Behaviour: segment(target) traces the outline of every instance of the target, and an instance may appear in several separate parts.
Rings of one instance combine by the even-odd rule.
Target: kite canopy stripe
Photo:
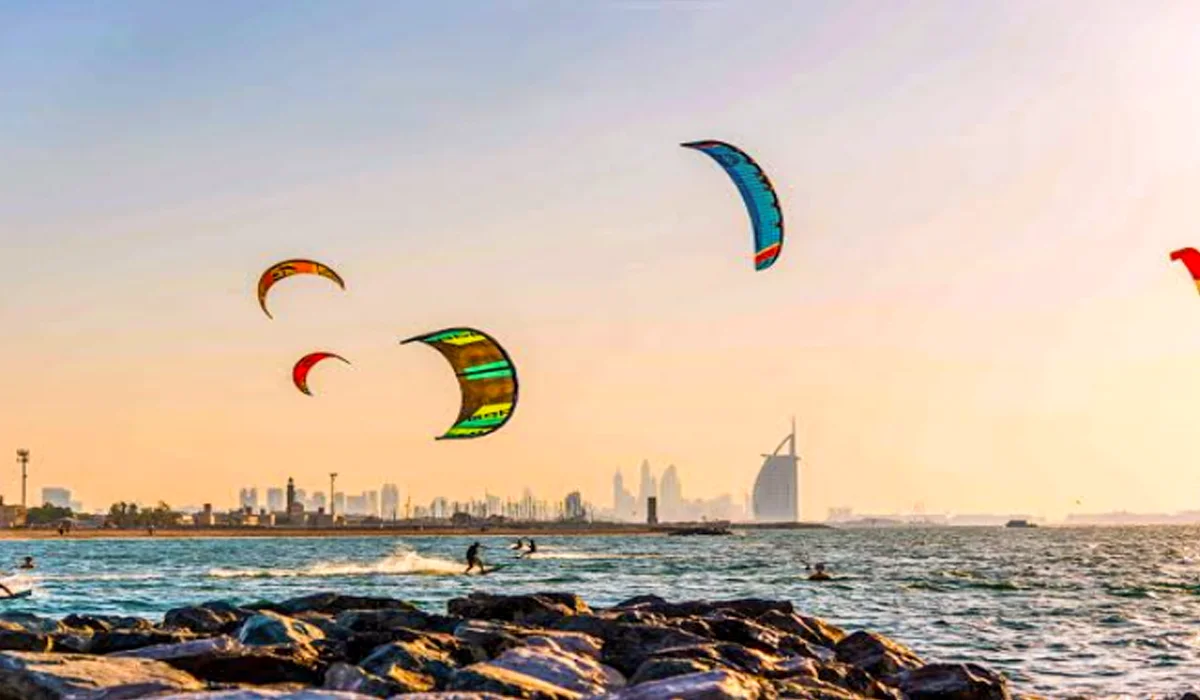
[[[756,270],[765,270],[774,264],[781,252],[783,241],[783,224],[782,213],[778,197],[769,179],[759,165],[746,153],[733,145],[720,141],[707,140],[684,143],[680,146],[701,151],[713,158],[725,171],[738,188],[751,219],[755,245],[754,265]]]
[[[409,338],[400,343],[422,342],[440,352],[454,369],[462,397],[460,411],[455,422],[448,431],[437,439],[460,439],[480,437],[496,431],[510,419],[517,403],[518,385],[516,370],[505,350],[487,334],[471,328],[460,327],[446,329]]]
[[[327,352],[315,352],[302,357],[294,366],[292,374],[294,384],[301,392],[307,395],[312,395],[308,387],[307,381],[309,372],[315,365],[324,360],[329,359],[337,359],[349,365],[349,361],[338,355]]]
[[[268,292],[274,284],[288,277],[299,274],[313,274],[331,280],[344,290],[345,284],[341,277],[331,268],[319,262],[305,259],[292,259],[275,264],[270,267],[262,274],[258,283],[257,292],[260,306],[269,318],[273,318],[266,306],[266,297]]]
[[[1181,261],[1185,266],[1191,275],[1199,292],[1200,290],[1200,252],[1193,248],[1189,247],[1177,250],[1171,253],[1170,258],[1173,261]]]

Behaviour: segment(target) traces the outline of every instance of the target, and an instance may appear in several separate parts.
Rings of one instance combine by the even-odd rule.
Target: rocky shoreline
[[[795,610],[789,602],[752,599],[671,603],[653,596],[639,596],[611,608],[592,608],[572,593],[546,593],[508,596],[476,593],[449,601],[446,614],[425,613],[404,600],[320,593],[280,602],[238,606],[217,602],[170,610],[160,624],[136,617],[73,614],[59,620],[18,612],[0,614],[0,700],[121,700],[135,698],[248,700],[262,698],[361,700],[405,696],[418,700],[494,700],[504,697],[538,700],[573,700],[602,697],[608,700],[768,700],[783,698],[818,700],[1000,700],[1033,697],[1013,694],[1002,675],[977,665],[927,663],[901,644],[867,631],[848,632]]]

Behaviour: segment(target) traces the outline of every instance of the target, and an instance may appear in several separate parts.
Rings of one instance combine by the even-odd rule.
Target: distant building
[[[243,510],[249,508],[253,511],[257,511],[258,507],[258,494],[256,486],[247,488],[242,488],[239,493],[239,508]]]
[[[636,516],[636,498],[625,487],[623,477],[619,469],[614,475],[613,480],[613,507],[614,515],[616,520],[633,520]]]
[[[762,455],[765,459],[754,484],[752,500],[754,520],[761,522],[795,522],[799,520],[798,503],[798,459],[795,446],[795,429],[793,421],[792,431],[779,445],[771,455]],[[789,447],[788,454],[779,454],[786,443]]]
[[[289,477],[286,489],[286,513],[291,514],[293,509],[293,505],[298,502],[296,491],[293,478]],[[298,500],[302,503],[302,498]]]
[[[645,510],[648,499],[657,495],[657,483],[652,475],[650,466],[647,460],[644,460],[641,466],[639,491],[636,503],[639,515],[646,512]]]
[[[42,489],[42,504],[49,504],[58,508],[69,508],[71,505],[71,491],[65,488],[53,487],[46,487]]]
[[[22,527],[26,525],[26,520],[27,514],[26,507],[21,505],[5,505],[2,496],[0,496],[0,528],[5,528]]]
[[[654,525],[658,523],[657,508],[657,497],[652,496],[647,498],[646,510],[647,512],[647,524]]]
[[[346,495],[342,492],[338,492],[332,495],[332,501],[333,507],[332,512],[335,514],[346,514]]]
[[[579,491],[574,491],[567,495],[564,502],[564,519],[571,521],[580,521],[585,519],[586,515],[581,495]]]
[[[337,509],[339,513],[345,515],[365,515],[367,510],[367,500],[365,494],[362,495],[345,497],[345,507]]]
[[[676,521],[685,519],[683,508],[682,486],[675,466],[671,464],[664,472],[661,478],[658,504],[660,517],[664,522]]]
[[[277,488],[269,488],[266,493],[267,499],[267,511],[271,513],[277,513],[286,512],[287,506],[285,499],[285,493],[283,489]]]
[[[397,519],[399,514],[400,501],[398,487],[394,484],[383,484],[381,491],[380,505],[381,507],[381,516],[386,519]]]
[[[372,517],[380,517],[380,505],[379,492],[375,491],[369,491],[365,493],[366,505],[365,514]]]
[[[308,506],[306,510],[313,511],[323,511],[328,505],[323,491],[316,491],[308,501]]]

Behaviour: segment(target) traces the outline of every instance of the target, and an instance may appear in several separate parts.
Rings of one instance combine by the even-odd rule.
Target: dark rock
[[[405,696],[404,700],[505,700],[503,696],[491,693],[475,692],[448,692],[417,693],[409,694]]]
[[[122,653],[120,657],[160,660],[204,680],[225,683],[250,683],[259,685],[286,682],[317,683],[321,674],[318,653],[307,645],[266,647],[248,646],[228,636],[223,636],[186,643],[149,647]]]
[[[769,653],[776,654],[785,647],[785,636],[777,631],[755,622],[738,617],[726,616],[722,615],[713,617],[706,620],[713,637],[719,640],[730,642]]]
[[[527,595],[507,596],[476,592],[469,594],[467,598],[458,598],[448,601],[447,608],[450,615],[473,619],[507,621],[511,622],[540,624],[549,623],[561,617],[591,613],[590,608],[576,595],[550,592]]]
[[[31,613],[17,612],[0,613],[0,627],[11,630],[23,630],[36,633],[51,634],[66,631],[66,627],[58,621],[53,619],[39,616]]]
[[[554,627],[565,631],[582,632],[604,641],[602,661],[628,677],[633,675],[644,661],[657,651],[665,648],[702,645],[708,643],[709,639],[672,627],[620,622],[603,616],[589,615],[578,615],[561,619]]]
[[[602,656],[603,643],[594,637],[581,633],[546,630],[522,639],[523,646],[533,648],[544,648],[556,652],[563,651],[593,658],[599,660]]]
[[[731,643],[706,644],[672,647],[661,649],[653,653],[650,658],[659,659],[686,659],[693,660],[716,667],[721,667],[744,672],[759,676],[777,676],[780,660],[776,657]]]
[[[509,650],[490,662],[491,666],[508,670],[536,678],[547,683],[588,696],[597,695],[625,685],[625,680],[618,672],[607,670],[593,657],[574,654],[557,649],[521,647]]]
[[[238,638],[241,643],[252,646],[270,646],[284,644],[311,644],[326,637],[321,629],[300,620],[268,611],[263,611],[245,620],[238,633]]]
[[[259,610],[265,609],[287,615],[295,615],[306,612],[316,612],[334,615],[350,610],[378,610],[389,609],[412,610],[418,609],[411,603],[398,599],[344,595],[331,592],[324,592],[287,600],[276,606],[264,606],[255,608]]]
[[[231,632],[246,619],[253,615],[253,611],[235,607],[224,601],[213,601],[197,606],[188,606],[169,610],[164,617],[164,627],[189,630],[201,634],[222,634]]]
[[[412,686],[405,686],[391,680],[374,675],[358,667],[343,663],[336,663],[329,668],[325,675],[324,688],[330,690],[349,691],[371,696],[384,698],[396,695],[423,691],[428,689],[428,685]]]
[[[0,652],[0,698],[7,700],[56,700],[64,698],[133,698],[169,692],[202,690],[204,685],[188,674],[160,662],[141,659],[121,659],[72,654],[52,654],[21,652]]]
[[[842,630],[818,618],[801,616],[795,613],[784,613],[772,610],[757,618],[757,622],[781,631],[796,635],[804,639],[810,643],[832,649],[848,635]]]
[[[834,649],[838,660],[855,666],[878,678],[882,678],[921,667],[925,664],[915,653],[903,646],[883,636],[870,632],[858,631],[841,640]]]
[[[155,696],[155,700],[373,700],[374,696],[342,691],[307,689],[240,689],[214,692],[175,694],[167,696]]]
[[[508,669],[494,666],[486,662],[462,668],[454,674],[448,689],[458,691],[469,691],[498,694],[509,697],[524,698],[531,700],[578,700],[582,697],[580,693],[562,688],[533,677]]]
[[[752,677],[729,670],[716,670],[707,672],[678,676],[631,686],[608,696],[609,700],[758,700],[768,694],[767,690],[762,684]]]
[[[720,664],[714,661],[689,658],[653,657],[646,660],[638,669],[629,681],[629,685],[634,685],[688,674],[708,672],[717,669]]]
[[[457,626],[462,622],[462,618],[427,613],[416,609],[383,609],[381,610],[353,610],[340,613],[336,618],[336,626],[355,632],[370,632],[387,631],[399,627],[452,634]]]
[[[522,636],[525,630],[516,626],[493,622],[472,620],[467,620],[457,626],[454,632],[455,638],[477,650],[476,658],[480,661],[493,658],[508,649],[522,645]]]
[[[638,595],[623,601],[612,607],[615,609],[619,609],[635,607],[645,605],[660,605],[667,604],[666,600],[656,595]]]
[[[62,618],[61,623],[66,627],[73,630],[87,630],[99,632],[105,632],[119,629],[124,630],[148,630],[153,628],[153,624],[146,619],[129,616],[101,615],[82,615],[72,614]]]
[[[794,609],[791,603],[786,601],[774,601],[758,599],[738,599],[726,601],[691,601],[676,603],[666,602],[658,599],[628,605],[629,601],[622,604],[621,609],[628,611],[637,611],[660,615],[667,618],[690,617],[705,617],[720,613],[727,615],[754,619],[770,611],[774,611],[786,614],[792,613]]]
[[[89,632],[67,633],[60,633],[52,635],[52,649],[57,652],[74,653],[91,653],[93,642],[93,634]]]
[[[181,630],[162,630],[152,629],[143,631],[121,631],[101,632],[93,634],[88,649],[90,653],[103,655],[155,645],[182,643],[196,638],[195,634]]]
[[[52,637],[48,634],[21,630],[0,630],[0,650],[11,651],[49,652],[53,645]]]
[[[898,675],[896,684],[908,700],[1010,700],[1011,696],[1006,679],[997,673],[974,664],[930,664],[917,669],[904,672]]]
[[[387,679],[395,677],[402,678],[412,674],[418,674],[430,679],[428,686],[423,690],[428,690],[435,686],[442,688],[446,687],[457,668],[449,652],[424,639],[398,642],[379,647],[359,664],[368,672]]]
[[[782,697],[804,700],[867,700],[869,697],[821,680],[810,678],[801,677],[773,681],[776,692]]]
[[[898,698],[899,693],[889,686],[886,686],[863,669],[844,663],[836,661],[826,661],[817,665],[817,675],[819,679],[865,696],[884,699],[889,698]]]

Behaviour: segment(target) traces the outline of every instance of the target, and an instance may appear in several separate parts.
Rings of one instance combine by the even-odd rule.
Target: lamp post
[[[21,503],[22,507],[26,507],[26,495],[27,473],[27,469],[30,453],[29,449],[18,449],[16,453],[17,455],[17,461],[21,466],[22,492]]]
[[[335,480],[338,475],[335,471],[330,474],[330,502],[329,500],[330,510],[331,522],[332,524],[335,514],[335,500],[334,496],[335,490]]]

